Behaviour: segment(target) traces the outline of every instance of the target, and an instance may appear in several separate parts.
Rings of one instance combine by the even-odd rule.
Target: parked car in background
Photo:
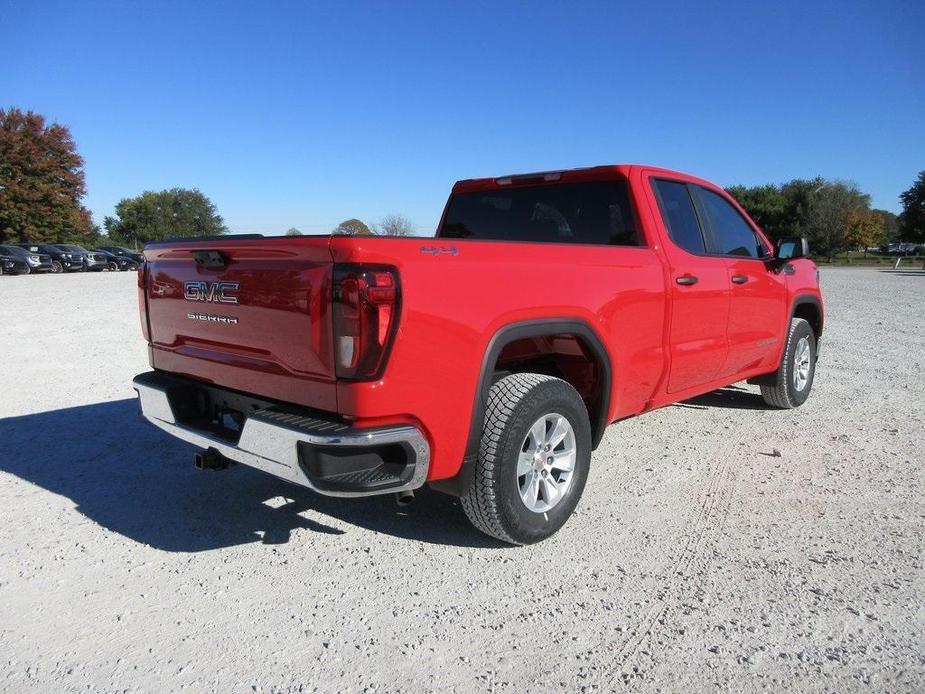
[[[0,275],[29,274],[30,270],[29,266],[23,261],[12,255],[5,255],[0,249]]]
[[[106,258],[100,255],[91,252],[81,246],[70,244],[54,244],[65,253],[70,253],[73,259],[79,258],[83,264],[84,269],[98,271],[108,269],[108,262]]]
[[[109,271],[116,271],[137,270],[140,263],[125,255],[117,255],[108,251],[99,249],[93,249],[92,253],[103,255],[106,259],[108,264]]]
[[[109,247],[100,247],[100,250],[105,251],[117,256],[131,258],[136,264],[140,265],[145,259],[141,253],[130,250],[124,247],[111,246]]]
[[[100,271],[109,270],[109,260],[104,254],[90,251],[80,246],[74,245],[64,245],[58,244],[58,247],[68,252],[75,254],[82,254],[85,268],[91,271]]]
[[[85,268],[82,255],[66,251],[57,245],[20,243],[15,245],[32,253],[45,254],[51,257],[51,272],[56,273],[71,271],[84,271]]]
[[[31,252],[14,245],[0,245],[0,254],[17,259],[26,265],[27,274],[34,272],[48,272],[52,271],[52,261],[50,256],[46,254]]]
[[[920,247],[916,243],[899,242],[888,244],[883,252],[885,255],[900,256],[909,256],[916,255],[919,251]]]

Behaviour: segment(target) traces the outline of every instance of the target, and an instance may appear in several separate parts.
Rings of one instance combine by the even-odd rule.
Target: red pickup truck
[[[234,462],[246,464],[324,494],[347,497],[395,493],[403,503],[423,484],[459,497],[467,515],[480,530],[509,543],[532,543],[555,533],[574,511],[587,480],[592,453],[610,423],[743,380],[759,385],[769,407],[799,407],[809,396],[824,322],[817,272],[803,238],[781,239],[775,248],[728,194],[710,182],[677,172],[638,165],[621,165],[460,181],[454,185],[435,238],[230,236],[148,244],[139,274],[139,307],[152,370],[134,379],[144,416],[166,431],[199,447],[198,467],[223,468]]]

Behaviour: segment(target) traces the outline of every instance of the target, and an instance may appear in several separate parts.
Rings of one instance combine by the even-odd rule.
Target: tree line
[[[773,241],[785,236],[807,236],[815,254],[829,258],[846,251],[877,247],[896,241],[925,242],[925,171],[921,171],[909,189],[899,196],[904,210],[898,215],[886,210],[872,208],[869,195],[861,191],[856,184],[817,177],[812,179],[795,179],[783,184],[767,184],[755,186],[734,185],[726,189]]]
[[[73,243],[90,246],[102,244],[103,231],[93,223],[90,212],[82,203],[86,190],[84,163],[67,126],[48,122],[41,114],[12,108],[0,111],[0,242]],[[911,187],[899,196],[903,210],[899,215],[871,207],[869,196],[852,183],[822,179],[795,179],[787,183],[752,186],[734,185],[727,189],[772,239],[799,234],[809,237],[816,254],[830,256],[849,250],[876,246],[896,240],[925,242],[925,171],[921,171]],[[213,236],[229,231],[211,200],[197,189],[174,188],[161,191],[146,191],[137,196],[120,200],[111,216],[104,218],[105,233],[114,244],[140,246],[147,242],[174,237]],[[375,225],[354,218],[341,222],[330,233],[360,236],[368,235],[405,236],[414,234],[410,220],[399,214],[390,214]],[[290,228],[288,235],[302,235],[298,229]]]
[[[389,214],[379,222],[368,225],[359,219],[351,218],[340,223],[330,232],[335,235],[360,236],[411,236],[415,234],[412,223],[404,216],[400,214]],[[301,231],[293,227],[285,233],[289,236],[296,236],[303,235]]]
[[[0,243],[74,243],[90,247],[107,243],[139,247],[147,242],[170,238],[211,236],[228,233],[227,226],[211,200],[198,189],[173,188],[160,191],[144,191],[140,195],[119,200],[112,215],[104,217],[103,229],[93,223],[90,212],[83,204],[86,189],[84,161],[68,128],[58,123],[50,123],[40,114],[15,108],[0,109]],[[370,226],[357,219],[346,220],[331,231],[338,234],[403,236],[413,234],[412,224],[403,215],[393,214]],[[293,227],[287,234],[302,234]]]

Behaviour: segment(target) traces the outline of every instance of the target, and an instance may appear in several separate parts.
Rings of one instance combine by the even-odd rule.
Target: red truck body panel
[[[507,326],[528,321],[577,321],[587,326],[606,351],[611,373],[606,423],[775,370],[780,361],[789,320],[800,297],[810,298],[822,308],[814,264],[805,258],[792,262],[792,274],[771,271],[768,259],[689,254],[672,241],[650,181],[663,178],[699,185],[720,194],[748,218],[726,193],[709,182],[672,171],[640,166],[612,166],[555,173],[548,183],[619,179],[627,182],[643,244],[632,246],[468,240],[455,238],[289,237],[154,244],[146,249],[146,280],[140,290],[153,367],[253,394],[330,412],[364,426],[410,422],[424,431],[431,448],[430,481],[456,476],[469,450],[485,355],[494,337]],[[397,328],[382,376],[374,381],[338,380],[335,374],[331,311],[332,273],[335,264],[368,264],[394,267],[400,280],[401,297]],[[238,282],[236,325],[189,318],[199,308],[185,298],[186,282]],[[460,181],[453,193],[517,186],[519,181],[504,178]],[[194,263],[193,251],[219,249],[229,258],[228,266],[209,270]],[[561,350],[581,356],[580,347],[563,336]],[[222,304],[202,304],[203,313],[221,313]],[[681,275],[697,276],[695,286],[677,284]],[[772,244],[748,221],[770,250]]]
[[[254,394],[330,411],[337,410],[332,347],[330,290],[332,267],[328,238],[312,237],[256,240],[227,237],[219,245],[230,261],[227,267],[209,268],[196,264],[193,251],[215,249],[218,245],[213,241],[154,246],[145,250],[148,278],[146,295],[152,367]],[[235,304],[190,302],[185,296],[185,284],[190,282],[211,285],[216,282],[239,284]],[[221,317],[233,314],[238,323],[224,323],[207,317]],[[192,313],[207,319],[190,318]]]

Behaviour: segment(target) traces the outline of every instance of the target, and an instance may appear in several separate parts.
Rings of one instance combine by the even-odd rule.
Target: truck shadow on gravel
[[[733,385],[677,403],[673,406],[697,409],[707,409],[716,407],[749,410],[772,410],[758,393]]]
[[[502,546],[479,533],[469,524],[457,502],[450,497],[423,489],[412,506],[399,509],[391,495],[360,500],[344,500],[322,496],[241,465],[222,472],[200,472],[193,467],[194,447],[172,438],[141,419],[135,398],[0,419],[0,470],[72,500],[78,511],[96,523],[137,542],[170,552],[196,552],[256,542],[279,544],[290,542],[296,529],[331,535],[349,534],[351,525],[407,539],[458,546]],[[311,534],[297,533],[294,539],[311,547]]]

